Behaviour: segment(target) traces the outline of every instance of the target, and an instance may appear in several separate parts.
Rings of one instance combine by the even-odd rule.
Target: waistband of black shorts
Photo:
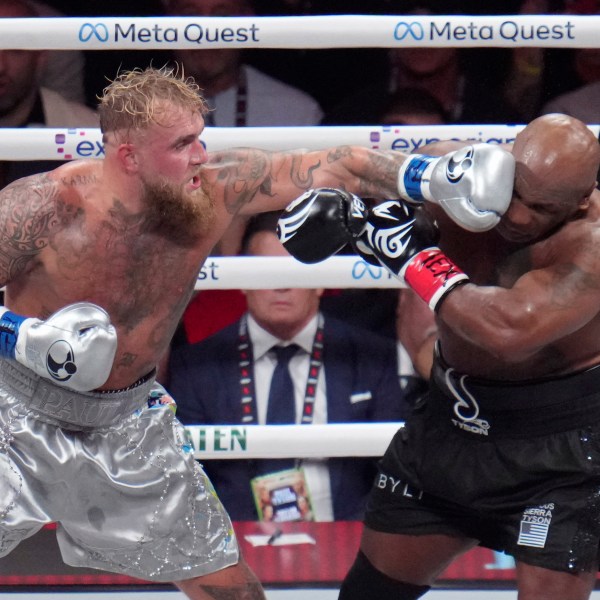
[[[438,412],[446,413],[452,424],[467,432],[486,429],[485,437],[523,437],[549,434],[583,428],[595,423],[600,423],[600,365],[581,371],[555,377],[511,382],[479,379],[455,371],[444,363],[442,358],[437,354],[432,371],[430,400],[437,405]],[[477,415],[469,408],[475,399]],[[434,393],[436,388],[444,395]]]
[[[33,417],[65,429],[83,431],[101,428],[113,425],[147,404],[148,395],[154,383],[155,373],[151,373],[125,390],[109,391],[79,392],[60,386],[39,376],[29,369],[15,361],[0,359],[0,386],[11,393],[29,408]]]

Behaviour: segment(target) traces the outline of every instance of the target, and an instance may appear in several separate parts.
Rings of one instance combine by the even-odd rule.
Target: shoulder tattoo
[[[36,175],[16,181],[5,188],[0,194],[0,279],[5,282],[22,273],[39,252],[47,246],[53,233],[60,228],[72,210],[61,198],[57,184],[46,175]]]

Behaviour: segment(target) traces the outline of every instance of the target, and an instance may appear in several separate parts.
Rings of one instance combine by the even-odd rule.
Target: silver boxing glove
[[[449,216],[464,229],[475,232],[486,231],[496,226],[510,204],[514,185],[515,161],[512,154],[497,145],[481,143],[468,146],[439,157],[417,154],[408,156],[400,168],[398,175],[398,190],[401,197],[406,200],[421,203],[425,200],[440,205]]]
[[[99,306],[86,302],[81,302],[64,307],[45,320],[24,317],[11,312],[5,307],[0,307],[0,355],[14,359],[42,377],[50,380],[59,385],[78,391],[91,391],[103,385],[109,377],[117,347],[117,336],[115,328],[111,325],[108,314]]]

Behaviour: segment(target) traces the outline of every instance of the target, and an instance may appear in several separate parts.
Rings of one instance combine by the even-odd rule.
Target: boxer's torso
[[[60,180],[51,195],[23,191],[23,207],[31,212],[32,217],[15,219],[28,225],[30,232],[15,232],[10,245],[15,256],[3,257],[2,272],[8,283],[6,289],[6,305],[19,314],[44,318],[65,305],[79,301],[91,301],[106,309],[118,333],[118,348],[112,372],[104,388],[117,389],[129,386],[154,368],[165,352],[193,290],[198,270],[230,221],[225,211],[216,210],[216,218],[208,234],[200,235],[194,244],[182,245],[158,228],[148,231],[144,224],[144,212],[131,210],[126,199],[119,199],[107,192],[111,185],[103,180],[101,162],[71,163],[49,175]],[[22,248],[15,243],[20,236],[30,238]],[[5,209],[2,219],[11,218]],[[26,249],[24,256],[17,258],[22,249]]]
[[[592,206],[587,216],[567,223],[552,235],[527,247],[512,247],[493,231],[483,234],[472,234],[459,229],[454,224],[443,222],[444,235],[440,245],[470,277],[471,281],[479,285],[495,285],[510,289],[520,276],[530,271],[564,263],[567,270],[574,264],[585,262],[587,267],[595,261],[578,259],[578,254],[598,251],[590,240],[597,236],[600,226],[597,200]],[[564,335],[525,360],[513,361],[504,363],[496,357],[455,334],[448,326],[440,322],[440,343],[445,360],[458,371],[484,378],[508,380],[521,380],[550,376],[580,370],[600,363],[600,300],[597,314],[576,331]],[[560,281],[551,283],[551,291],[556,294],[556,310],[560,310]],[[590,273],[589,286],[600,285],[600,272]]]

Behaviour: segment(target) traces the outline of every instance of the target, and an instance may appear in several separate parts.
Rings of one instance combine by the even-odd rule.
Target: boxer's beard
[[[158,182],[143,181],[143,195],[142,199],[146,207],[146,220],[149,231],[155,231],[181,246],[192,246],[205,236],[210,229],[215,219],[214,202],[204,191],[201,187],[192,191],[186,191],[183,186],[178,186],[163,180]]]

